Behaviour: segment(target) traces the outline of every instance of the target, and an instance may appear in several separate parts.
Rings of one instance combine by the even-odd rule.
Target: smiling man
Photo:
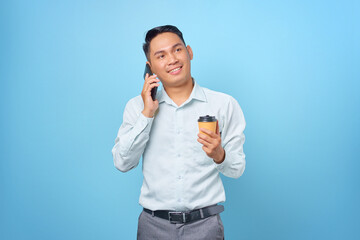
[[[245,170],[245,155],[243,151],[245,122],[242,110],[236,100],[229,95],[200,87],[192,77],[191,72],[191,61],[193,57],[193,52],[190,46],[185,44],[182,33],[175,26],[167,25],[154,28],[147,32],[143,48],[149,65],[154,75],[146,75],[141,95],[130,100],[125,107],[123,121],[118,132],[112,151],[115,167],[121,171],[126,172],[137,166],[142,155],[143,163],[143,183],[139,202],[144,209],[139,217],[137,238],[141,240],[146,239],[224,239],[224,228],[219,214],[224,210],[223,206],[218,204],[225,201],[225,191],[219,174],[238,179]],[[200,128],[203,133],[199,133],[198,124],[198,118],[205,115],[213,116],[218,120],[215,132]],[[151,90],[159,85],[160,80],[164,88],[159,91],[154,101],[151,96]]]

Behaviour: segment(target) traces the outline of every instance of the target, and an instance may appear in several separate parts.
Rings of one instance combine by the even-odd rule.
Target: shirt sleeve
[[[115,167],[122,172],[126,172],[134,168],[138,165],[140,158],[143,153],[147,143],[149,139],[149,134],[152,126],[153,118],[148,118],[144,116],[141,112],[142,107],[136,103],[135,99],[131,99],[127,104],[125,108],[123,118],[123,122],[118,132],[112,152]]]
[[[222,145],[225,151],[225,158],[223,162],[219,164],[216,164],[217,169],[226,176],[233,178],[239,178],[243,173],[245,169],[245,155],[243,149],[243,145],[245,141],[244,129],[246,124],[244,116],[242,111],[238,103],[234,98],[230,97],[230,101],[222,118],[223,123],[223,127],[221,135],[222,141]]]

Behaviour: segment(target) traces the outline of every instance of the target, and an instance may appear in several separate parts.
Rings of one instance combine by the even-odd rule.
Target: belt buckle
[[[186,219],[185,212],[168,212],[168,216],[170,223],[174,224],[179,223],[185,223],[186,221]],[[174,220],[173,221],[171,216],[173,215],[182,215],[182,219],[183,221],[181,222]]]

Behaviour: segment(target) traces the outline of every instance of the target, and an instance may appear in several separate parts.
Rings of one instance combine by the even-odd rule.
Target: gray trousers
[[[210,217],[193,222],[184,224],[173,224],[168,220],[156,217],[146,212],[142,211],[139,217],[138,224],[137,240],[224,240],[224,229],[222,221],[219,214],[211,216]]]

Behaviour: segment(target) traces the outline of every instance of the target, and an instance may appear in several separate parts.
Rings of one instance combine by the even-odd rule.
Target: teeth
[[[180,67],[175,69],[174,69],[170,71],[171,72],[169,73],[174,72],[180,69]]]

